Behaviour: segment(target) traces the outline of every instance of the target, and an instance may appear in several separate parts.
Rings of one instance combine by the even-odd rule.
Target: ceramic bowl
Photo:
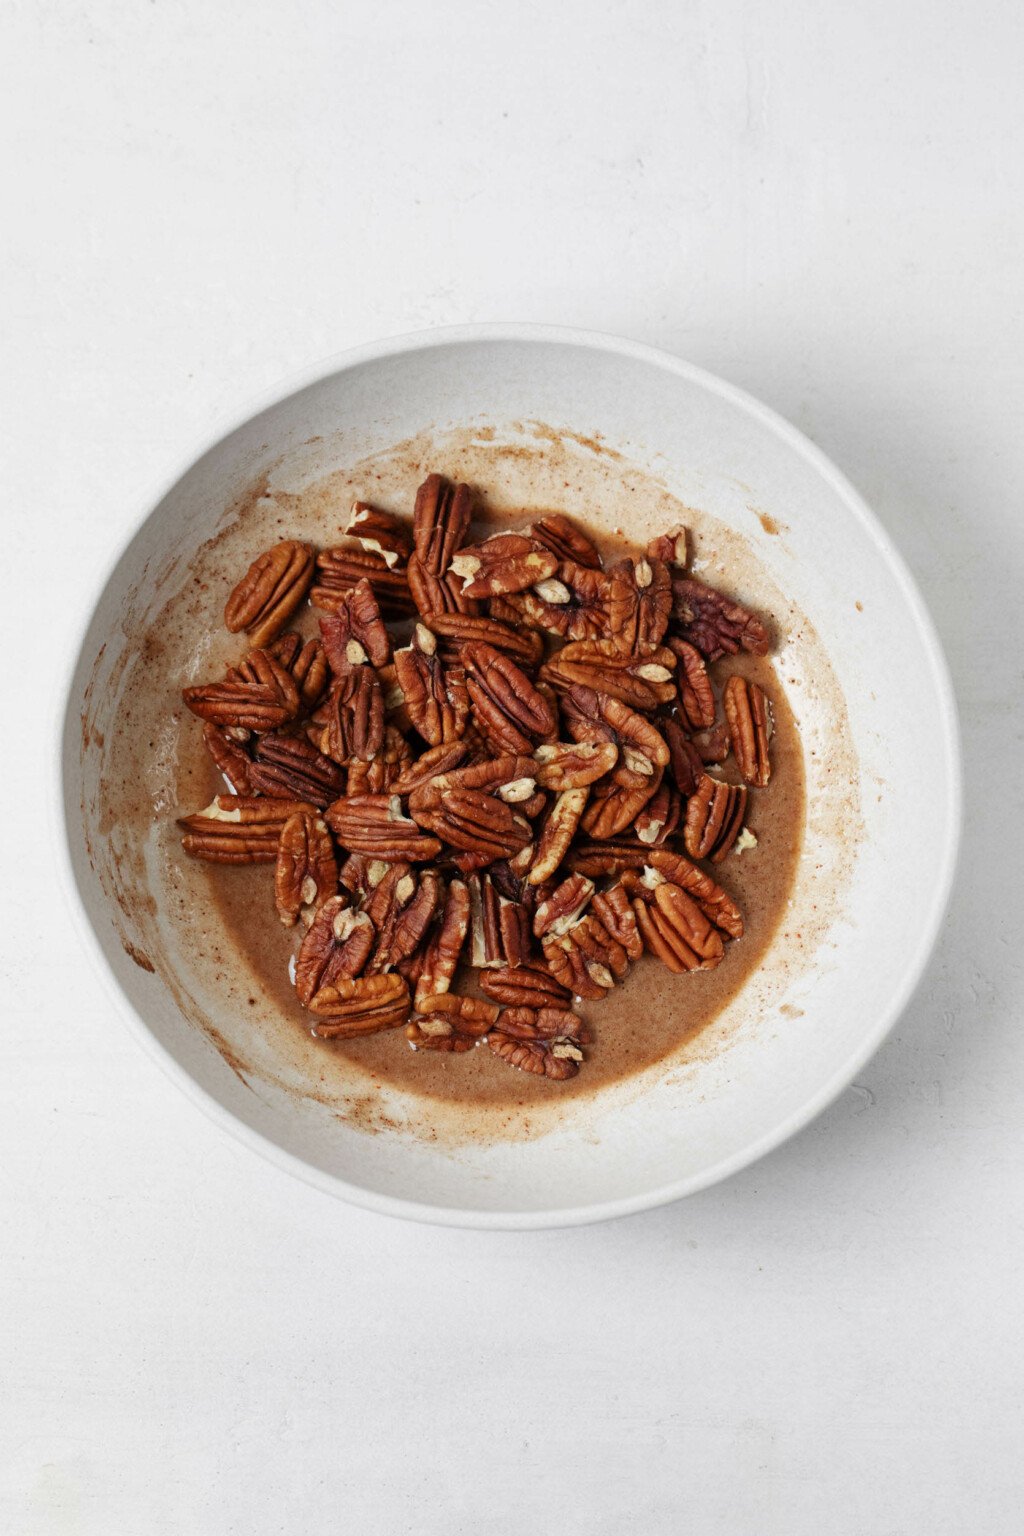
[[[835,467],[793,428],[743,392],[671,356],[608,337],[526,326],[489,326],[400,338],[351,351],[265,399],[184,465],[140,512],[134,531],[91,601],[67,691],[59,763],[67,875],[87,938],[131,1027],[171,1076],[225,1128],[274,1161],[323,1189],[381,1212],[464,1225],[520,1228],[581,1222],[639,1210],[702,1189],[763,1155],[802,1127],[848,1085],[904,1009],[932,950],[952,882],[960,821],[959,753],[954,702],[939,644],[916,587],[880,524]],[[513,1138],[430,1136],[403,1120],[401,1104],[369,1131],[312,1084],[289,1078],[271,1039],[240,1065],[246,1019],[216,996],[159,878],[122,846],[101,807],[124,683],[151,618],[189,576],[190,561],[256,481],[294,487],[401,440],[475,424],[493,441],[556,441],[584,467],[597,455],[613,475],[647,474],[710,519],[749,554],[747,589],[757,598],[759,581],[785,594],[801,617],[782,637],[779,667],[800,719],[809,784],[807,828],[786,934],[773,946],[762,985],[746,988],[696,1048],[624,1089],[577,1100]],[[196,596],[199,620],[218,624],[222,591]]]

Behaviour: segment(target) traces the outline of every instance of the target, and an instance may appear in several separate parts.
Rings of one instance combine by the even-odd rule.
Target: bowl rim
[[[119,1015],[148,1054],[205,1114],[242,1144],[319,1190],[375,1213],[432,1224],[478,1229],[525,1230],[574,1226],[638,1213],[701,1191],[746,1168],[797,1134],[837,1098],[881,1045],[911,1001],[935,947],[950,898],[959,855],[963,817],[961,736],[952,679],[936,628],[912,573],[876,514],[824,452],[781,415],[744,390],[660,348],[612,334],[566,326],[519,322],[482,323],[432,328],[371,341],[319,359],[265,389],[225,415],[161,477],[149,494],[139,497],[126,536],[90,576],[68,628],[70,661],[56,683],[50,809],[51,842],[64,896],[84,946]],[[124,992],[102,948],[74,871],[63,748],[75,677],[95,608],[122,558],[154,508],[207,452],[253,417],[299,391],[368,362],[432,348],[505,341],[560,345],[612,354],[673,374],[714,394],[760,423],[819,472],[854,516],[894,578],[913,619],[929,664],[944,740],[942,826],[942,864],[898,988],[855,1049],[805,1101],[771,1129],[700,1172],[666,1182],[642,1193],[553,1210],[472,1210],[380,1194],[315,1167],[243,1121],[196,1081],[154,1034]]]

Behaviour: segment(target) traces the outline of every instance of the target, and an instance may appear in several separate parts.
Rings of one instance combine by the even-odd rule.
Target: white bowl
[[[463,1225],[522,1228],[583,1222],[644,1209],[705,1187],[761,1156],[805,1125],[849,1083],[905,1008],[934,944],[952,882],[960,824],[959,752],[955,708],[943,657],[917,588],[877,520],[831,463],[793,428],[744,393],[671,356],[622,340],[549,328],[505,325],[468,328],[397,339],[352,351],[267,398],[182,468],[153,500],[92,602],[69,687],[60,744],[68,883],[76,893],[87,943],[102,960],[128,1022],[172,1077],[226,1129],[316,1186],[382,1212]],[[806,921],[805,948],[796,961],[773,948],[763,987],[749,987],[697,1049],[623,1090],[575,1100],[531,1137],[454,1142],[395,1126],[370,1134],[336,1104],[258,1063],[237,1070],[242,1017],[221,1018],[159,891],[143,890],[146,873],[124,874],[112,829],[101,823],[100,792],[124,676],[149,617],[188,576],[189,561],[245,487],[273,465],[274,484],[287,486],[424,431],[480,421],[536,437],[538,421],[572,429],[559,450],[627,472],[611,448],[726,527],[734,549],[749,549],[748,588],[775,583],[810,621],[785,638],[780,671],[792,684],[810,770],[809,820],[789,928]],[[843,698],[815,683],[826,656]],[[198,602],[215,624],[223,592]]]

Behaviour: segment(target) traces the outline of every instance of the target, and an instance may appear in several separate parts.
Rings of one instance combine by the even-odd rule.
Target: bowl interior
[[[534,1224],[631,1210],[703,1186],[774,1144],[825,1104],[877,1044],[910,993],[935,935],[951,876],[958,824],[956,732],[947,680],[928,619],[889,543],[840,476],[792,430],[733,390],[673,360],[624,344],[562,336],[497,333],[391,344],[355,357],[248,418],[190,466],[150,511],[99,594],[72,678],[62,741],[63,791],[71,869],[89,929],[143,1035],[172,1073],[232,1129],[321,1185],[384,1210],[485,1224]],[[716,554],[752,600],[786,613],[779,669],[801,724],[808,781],[808,826],[791,909],[764,971],[690,1051],[637,1081],[502,1136],[458,1135],[430,1111],[395,1102],[355,1087],[343,1104],[311,1083],[305,1063],[282,1053],[271,1030],[254,1053],[239,1051],[252,1017],[217,991],[215,971],[195,960],[197,912],[150,848],[112,817],[103,790],[125,735],[125,707],[142,658],[170,701],[180,684],[145,647],[152,620],[195,579],[195,552],[211,540],[236,538],[255,495],[287,497],[336,470],[389,451],[402,442],[432,468],[523,462],[541,465],[539,485],[566,483],[565,509],[642,539],[658,529],[661,488],[718,526]],[[198,629],[216,624],[224,593],[207,583],[191,599]],[[174,750],[172,725],[153,753]],[[140,798],[152,804],[153,786],[140,782]]]

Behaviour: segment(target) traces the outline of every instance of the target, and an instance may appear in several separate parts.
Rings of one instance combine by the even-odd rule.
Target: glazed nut
[[[407,570],[409,588],[412,600],[420,615],[432,623],[438,614],[470,616],[479,616],[480,603],[464,595],[462,578],[450,570],[444,574],[436,574],[415,554],[410,558]]]
[[[415,873],[407,864],[395,863],[375,887],[364,909],[373,922],[377,937],[373,954],[366,969],[368,974],[381,974],[396,968],[417,950],[441,902],[442,892],[440,876],[432,870]]]
[[[431,747],[463,734],[469,709],[469,700],[464,673],[461,667],[446,668],[437,654],[437,640],[433,632],[421,623],[417,623],[409,646],[395,652],[394,661],[398,683],[403,692],[408,713],[415,727]]]
[[[608,604],[610,634],[615,643],[622,649],[636,652],[659,645],[665,633],[672,611],[672,587],[669,568],[660,560],[643,557],[638,560],[622,560],[609,571],[610,582]]]
[[[511,1066],[558,1081],[574,1076],[583,1060],[581,1045],[589,1039],[585,1026],[575,1013],[565,1009],[518,1007],[503,1010],[494,1029],[488,1036],[489,1048],[501,1059]]]
[[[411,802],[412,813],[417,823],[453,848],[485,856],[485,862],[510,857],[532,840],[532,833],[529,823],[495,795],[472,789],[452,789],[436,809],[422,808]]]
[[[686,731],[695,732],[709,728],[714,725],[716,710],[713,690],[703,657],[696,648],[685,641],[670,637],[666,643],[677,659],[676,676],[680,721]]]
[[[252,760],[245,744],[251,734],[247,731],[232,731],[207,722],[203,729],[203,741],[210,758],[229,784],[231,792],[240,795],[252,795],[254,791],[250,776]]]
[[[369,794],[339,799],[326,810],[325,819],[340,845],[348,851],[388,862],[398,861],[421,862],[435,858],[441,851],[441,840],[423,831],[411,818],[404,814],[400,798],[392,794]]]
[[[552,576],[559,562],[558,557],[531,538],[512,533],[502,533],[473,546],[463,546],[453,557],[449,569],[464,581],[464,596],[474,599],[487,599],[525,590]]]
[[[713,661],[725,654],[735,654],[741,649],[759,655],[767,654],[770,636],[763,622],[741,605],[708,585],[687,577],[678,569],[671,571],[672,613],[679,637],[693,644],[708,661]]]
[[[771,713],[767,697],[759,685],[737,675],[731,675],[726,683],[723,695],[723,703],[734,756],[741,775],[748,784],[763,787],[767,786],[771,775],[769,744],[771,732]]]
[[[499,1005],[486,999],[458,995],[450,991],[424,997],[416,1009],[422,1028],[424,1019],[441,1019],[460,1032],[479,1038],[485,1034],[496,1022],[501,1011]]]
[[[673,781],[680,795],[685,798],[689,797],[695,790],[703,771],[703,764],[699,752],[676,719],[669,719],[661,722],[661,730],[669,752],[669,766]]]
[[[353,505],[348,523],[344,531],[358,541],[364,551],[380,556],[389,568],[404,565],[412,551],[412,541],[408,527],[398,516],[358,500]]]
[[[530,530],[534,539],[555,554],[560,563],[570,563],[586,568],[600,569],[602,562],[598,549],[587,535],[575,527],[569,519],[561,514],[551,514],[534,522]]]
[[[416,982],[415,1005],[418,1009],[426,997],[434,997],[448,991],[455,974],[464,945],[469,924],[470,906],[468,888],[463,880],[453,879],[449,883],[435,928],[424,951]]]
[[[600,570],[571,561],[564,561],[557,567],[556,574],[528,591],[492,600],[491,613],[493,617],[515,623],[526,623],[571,641],[600,637],[607,633],[609,585],[608,577]]]
[[[391,641],[370,581],[362,576],[351,588],[338,594],[331,612],[319,619],[319,628],[327,660],[333,673],[344,672],[353,662],[348,646],[353,640],[362,646],[366,658],[376,668],[385,667],[391,659]]]
[[[615,783],[627,788],[647,788],[652,794],[669,759],[668,748],[658,730],[645,716],[606,694],[577,684],[562,699],[562,714],[570,734],[575,740],[594,743],[613,742],[618,749],[618,762],[611,776]]]
[[[562,791],[557,797],[540,828],[533,859],[527,879],[530,885],[539,886],[550,880],[562,863],[583,814],[589,791],[586,787]]]
[[[316,561],[316,580],[310,591],[310,600],[315,606],[328,612],[339,612],[347,606],[346,597],[363,579],[368,583],[383,618],[402,618],[413,612],[413,603],[408,575],[401,567],[390,567],[382,556],[375,553],[347,548],[333,548],[319,552]]]
[[[302,942],[295,962],[295,989],[299,1001],[305,1008],[321,989],[341,978],[352,978],[361,974],[371,955],[375,938],[374,925],[367,914],[350,906],[346,894],[331,897],[319,907]]]
[[[326,825],[321,818],[299,812],[289,818],[281,828],[275,874],[275,901],[281,921],[287,926],[294,926],[302,912],[311,914],[338,890],[338,869],[332,841]]]
[[[278,637],[268,648],[270,655],[290,673],[298,689],[302,708],[312,711],[321,699],[329,678],[328,662],[322,642],[314,638],[304,641],[300,635],[291,630]],[[244,677],[248,676],[249,662],[247,657],[238,670]]]
[[[453,484],[437,474],[431,474],[419,487],[415,498],[413,532],[415,556],[428,571],[439,577],[448,571],[453,557],[462,544],[468,530],[473,508],[473,498],[469,487],[463,484]]]
[[[257,557],[229,597],[225,606],[224,621],[229,632],[247,631],[255,647],[265,647],[285,629],[289,619],[303,600],[311,584],[314,568],[313,552],[308,545],[295,541],[282,541]]]
[[[681,814],[680,797],[666,777],[637,816],[634,823],[634,832],[639,841],[648,846],[660,846],[675,833],[679,823]]]
[[[592,898],[595,888],[592,880],[578,873],[573,873],[560,883],[547,899],[538,904],[534,915],[533,930],[536,937],[542,938],[548,935],[558,938],[565,934],[580,918]]]
[[[639,779],[639,787],[626,786],[616,782],[614,776],[594,787],[580,824],[589,839],[600,840],[614,838],[634,826],[644,809],[659,789],[662,777],[660,768],[653,777]]]
[[[218,795],[202,812],[180,819],[178,824],[184,829],[183,847],[188,854],[209,862],[229,864],[276,863],[280,831],[291,815],[302,812],[315,817],[317,809],[309,802],[234,795]]]
[[[347,766],[354,758],[368,761],[376,757],[383,747],[385,724],[385,701],[380,679],[372,666],[356,657],[331,683],[325,706],[326,724],[321,740],[321,749],[339,765]]]
[[[254,791],[273,797],[305,800],[324,810],[345,788],[345,774],[339,765],[323,754],[303,736],[268,733],[258,739],[249,773],[250,783]]]
[[[650,646],[638,653],[623,649],[613,640],[590,640],[567,644],[541,668],[540,677],[560,691],[567,691],[577,684],[597,690],[638,710],[651,711],[673,699],[676,692],[676,656],[668,647]]]
[[[424,615],[424,623],[437,635],[443,659],[454,661],[460,660],[462,646],[471,642],[485,642],[525,668],[534,668],[540,663],[543,653],[543,640],[535,630],[513,627],[489,617],[455,612],[441,612]]]
[[[703,773],[694,793],[687,802],[683,844],[692,859],[707,859],[718,864],[723,860],[735,843],[742,829],[747,807],[748,792],[745,786],[731,785]]]
[[[318,990],[308,1005],[310,1012],[315,1015],[314,1034],[323,1039],[349,1039],[399,1027],[407,1022],[410,1006],[408,988],[404,978],[394,972],[386,975],[362,976],[352,979],[342,977]]]
[[[462,658],[466,671],[467,686],[475,720],[497,752],[528,753],[555,729],[555,718],[550,704],[513,660],[485,642],[472,642],[463,647]]]
[[[230,676],[221,682],[190,687],[183,690],[182,697],[187,707],[205,721],[227,728],[264,732],[276,729],[296,717],[301,705],[299,690],[291,673],[266,650],[255,650],[247,657],[251,677]]]
[[[634,891],[633,907],[638,928],[648,951],[657,956],[668,969],[677,973],[712,968],[721,962],[724,952],[722,936],[694,899],[680,887],[667,881],[651,869],[651,881],[631,874],[624,877]]]
[[[651,848],[647,854],[646,863],[666,880],[679,886],[695,900],[707,918],[726,936],[735,939],[742,937],[744,930],[743,917],[735,901],[712,878],[683,855],[665,848]]]
[[[618,759],[618,747],[614,741],[572,743],[554,742],[541,744],[534,751],[537,784],[543,788],[558,791],[587,787],[612,771]]]
[[[396,792],[398,783],[413,763],[412,749],[402,733],[392,724],[386,724],[382,748],[372,759],[351,758],[347,766],[345,789],[347,796]]]
[[[480,977],[480,986],[488,997],[507,1006],[538,1008],[554,1008],[567,1006],[571,1000],[571,993],[552,976],[545,966],[533,964],[485,971]]]
[[[687,530],[681,525],[674,525],[672,528],[650,540],[646,547],[646,555],[650,561],[658,560],[668,565],[685,567],[687,562]]]

